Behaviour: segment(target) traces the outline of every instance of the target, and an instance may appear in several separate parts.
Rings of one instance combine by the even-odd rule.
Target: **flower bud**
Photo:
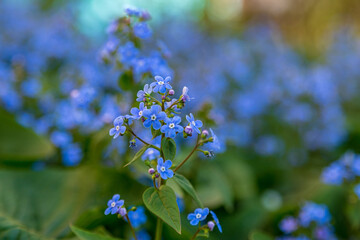
[[[190,126],[186,126],[184,130],[184,131],[188,136],[192,136],[192,132],[193,132],[192,128]]]
[[[118,210],[118,213],[123,217],[127,214],[127,212],[126,208],[122,207]]]
[[[135,148],[136,146],[136,139],[132,139],[130,142],[129,147],[131,148]]]
[[[213,221],[209,221],[207,224],[208,227],[210,231],[214,231],[213,230],[215,226],[215,223]]]
[[[164,94],[162,97],[162,100],[165,100],[166,98]]]
[[[152,175],[155,173],[155,169],[154,168],[150,168],[148,171],[149,174]]]
[[[205,139],[209,134],[208,130],[204,130],[202,131],[202,135]]]
[[[156,178],[159,178],[160,176],[159,172],[158,174],[157,172],[155,175]]]
[[[129,210],[132,211],[136,211],[138,209],[136,208],[138,207],[134,206]]]
[[[169,90],[169,95],[171,96],[175,94],[175,91],[172,89]]]

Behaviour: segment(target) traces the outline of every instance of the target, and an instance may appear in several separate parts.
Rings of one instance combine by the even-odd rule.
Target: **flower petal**
[[[151,125],[153,121],[150,119],[146,119],[143,124],[145,128],[149,128]]]
[[[154,121],[153,122],[153,128],[156,130],[160,129],[161,125],[160,121],[156,120]]]

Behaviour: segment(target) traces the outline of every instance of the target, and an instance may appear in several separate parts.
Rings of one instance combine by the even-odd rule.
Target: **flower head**
[[[157,171],[158,171],[162,179],[165,179],[172,178],[174,173],[172,172],[174,171],[169,168],[172,166],[172,162],[171,160],[167,160],[164,162],[162,158],[159,158],[158,161],[157,167]]]
[[[134,228],[136,228],[143,224],[147,221],[147,218],[145,214],[145,210],[144,207],[140,206],[138,207],[137,207],[135,211],[130,211],[128,212],[128,216],[130,220],[130,221]]]
[[[139,38],[143,39],[147,39],[147,38],[151,37],[152,33],[152,32],[147,23],[143,22],[138,22],[140,23],[136,23],[133,28],[134,34],[136,36]]]
[[[211,214],[214,220],[216,225],[221,233],[222,233],[222,228],[218,219],[216,215],[213,211],[210,211]]]
[[[142,11],[134,7],[126,7],[125,9],[125,13],[129,16],[140,17],[142,12]]]
[[[322,181],[327,184],[338,185],[342,184],[343,180],[346,178],[347,174],[347,172],[345,166],[339,162],[334,162],[329,166],[324,169],[322,173]]]
[[[193,115],[191,112],[190,115],[186,115],[186,118],[189,123],[189,125],[192,129],[193,130],[197,132],[199,134],[201,133],[200,129],[203,125],[202,121],[198,120],[195,120]]]
[[[153,148],[148,148],[142,156],[142,160],[151,160],[155,159],[160,156],[160,152],[157,150]]]
[[[210,140],[208,144],[207,142],[207,146],[211,151],[216,152],[221,150],[221,147],[220,142],[218,138],[215,134],[211,128],[210,127],[211,138],[211,142]]]
[[[144,105],[144,102],[141,102],[139,106],[139,108],[137,108],[135,107],[130,110],[131,113],[134,118],[135,119],[139,119],[143,116],[143,112],[146,108],[147,109]]]
[[[195,226],[196,225],[201,221],[205,220],[208,214],[209,214],[209,210],[208,208],[200,209],[202,208],[198,208],[192,213],[188,214],[188,215],[187,219],[189,220],[191,225]]]
[[[114,139],[118,137],[120,134],[124,134],[126,130],[126,128],[127,127],[123,126],[124,121],[123,120],[123,116],[120,116],[116,118],[113,123],[114,125],[114,127],[110,129],[109,133],[111,137],[112,135]]]
[[[182,96],[181,98],[183,101],[184,102],[190,101],[192,98],[188,94],[189,89],[185,86],[184,85],[182,92]]]
[[[156,130],[160,129],[161,125],[160,120],[165,120],[166,116],[165,112],[161,111],[161,107],[158,105],[154,105],[149,109],[145,109],[143,112],[143,116],[148,119],[146,119],[143,124],[146,128],[148,128],[152,125],[155,130]]]
[[[279,227],[281,231],[287,234],[291,233],[297,230],[298,228],[298,222],[296,218],[290,216],[285,218],[280,222]]]
[[[171,80],[171,78],[172,77],[168,76],[164,79],[164,78],[160,76],[156,76],[153,78],[157,81],[150,84],[152,85],[150,85],[153,89],[154,92],[159,92],[163,94],[165,93],[167,89],[172,89],[172,87],[169,83]]]
[[[146,96],[146,94],[151,94],[152,92],[152,87],[148,87],[150,86],[147,84],[144,86],[144,90],[139,90],[137,94],[137,98],[136,101],[141,102],[143,101]]]
[[[178,116],[174,116],[176,117],[170,118],[166,117],[164,121],[166,124],[161,127],[161,132],[166,134],[164,135],[167,137],[174,138],[176,135],[176,133],[181,132],[183,131],[183,127],[178,124],[181,122],[181,118]]]
[[[115,194],[107,203],[108,207],[105,211],[105,215],[112,214],[116,214],[121,207],[123,206],[124,202],[124,200],[120,200],[120,196],[119,194]]]

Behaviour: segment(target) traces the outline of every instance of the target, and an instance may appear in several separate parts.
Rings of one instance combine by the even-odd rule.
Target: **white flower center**
[[[158,83],[159,85],[163,85],[164,83],[164,81],[159,81]]]
[[[161,172],[163,172],[165,171],[165,167],[163,167],[165,166],[161,167],[160,171],[161,169]]]
[[[120,130],[120,126],[116,126],[115,130],[116,128],[116,131],[118,131]]]
[[[144,111],[139,111],[139,116],[142,116],[143,112]]]
[[[156,115],[154,113],[151,117],[151,120],[154,120],[152,121],[156,120]]]
[[[154,152],[154,150],[150,149],[148,152],[148,154],[153,154]]]
[[[199,214],[196,214],[196,217],[197,219],[201,218],[201,214],[197,213]]]
[[[116,205],[115,201],[114,203],[113,201],[111,204],[111,207],[115,207]]]
[[[169,129],[170,127],[171,129],[175,127],[175,124],[174,123],[170,123],[169,125]]]

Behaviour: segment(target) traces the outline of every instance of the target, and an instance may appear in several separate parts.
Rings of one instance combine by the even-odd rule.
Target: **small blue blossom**
[[[216,215],[213,211],[210,211],[211,214],[216,224],[216,225],[218,228],[220,232],[221,234],[222,232],[222,228],[219,221],[217,216]]]
[[[136,58],[139,52],[139,51],[135,46],[133,42],[127,42],[126,44],[120,47],[119,46],[119,50],[120,62],[124,64],[130,65]]]
[[[186,118],[189,123],[189,125],[193,131],[195,130],[199,135],[201,132],[199,128],[201,128],[203,125],[202,121],[198,120],[195,120],[193,115],[194,114],[190,113],[190,116],[186,115]]]
[[[126,130],[126,128],[127,127],[123,126],[124,121],[123,120],[123,116],[120,116],[116,118],[113,123],[114,124],[114,128],[111,128],[109,132],[110,136],[115,136],[113,137],[114,139],[117,138],[120,134],[124,134]]]
[[[160,156],[160,152],[157,150],[153,148],[148,148],[142,156],[142,160],[153,160]]]
[[[338,185],[342,184],[343,180],[346,178],[347,174],[346,168],[345,167],[342,163],[338,162],[334,162],[329,166],[324,169],[322,173],[322,181],[327,184]]]
[[[297,230],[298,228],[298,222],[296,218],[290,216],[285,218],[280,222],[279,226],[280,230],[286,234],[289,234]]]
[[[190,224],[194,226],[198,225],[199,222],[205,220],[208,214],[209,214],[209,210],[208,208],[200,209],[202,208],[198,208],[193,212],[195,213],[190,213],[187,218],[190,222]]]
[[[185,204],[183,198],[182,198],[177,195],[176,197],[176,201],[180,212],[181,214],[185,209]]]
[[[354,191],[355,193],[358,197],[360,200],[360,184],[358,184],[354,187]]]
[[[70,143],[71,143],[72,139],[72,137],[68,132],[60,131],[55,131],[51,133],[50,139],[54,145],[58,146],[59,147],[64,147]]]
[[[178,116],[174,116],[176,117],[170,118],[166,117],[164,121],[166,124],[161,127],[161,132],[166,134],[164,135],[167,137],[174,138],[176,135],[176,133],[181,132],[183,131],[183,127],[178,124],[181,122],[181,118]]]
[[[351,165],[353,173],[357,176],[360,176],[360,157],[358,156],[357,156],[353,159],[352,166]]]
[[[163,158],[159,158],[158,161],[157,167],[157,171],[158,171],[162,179],[165,179],[172,178],[174,173],[170,168],[172,165],[172,161],[170,160],[163,161]]]
[[[211,141],[209,141],[206,145],[211,151],[215,151],[216,152],[221,150],[221,144],[218,138],[214,133],[212,129],[210,128],[211,137]]]
[[[144,90],[139,90],[137,94],[137,98],[136,101],[140,102],[144,101],[144,99],[146,96],[146,94],[151,94],[152,92],[152,87],[148,87],[150,86],[147,84],[144,86]]]
[[[133,28],[134,34],[137,37],[143,39],[147,39],[151,37],[152,33],[152,32],[147,23],[143,22],[138,22],[140,23],[136,23]]]
[[[313,221],[321,225],[328,223],[331,219],[331,216],[329,211],[326,205],[322,204],[318,204],[311,202],[307,202],[302,208],[299,214],[299,220],[301,225],[305,227],[308,227],[312,221]]]
[[[65,166],[75,166],[79,164],[81,159],[82,159],[83,155],[82,151],[79,145],[75,143],[74,144],[70,144],[66,146],[66,147],[62,149],[62,161]]]
[[[136,8],[132,7],[126,7],[125,9],[125,13],[129,16],[140,17],[142,12],[142,11]]]
[[[188,94],[189,89],[185,86],[184,85],[182,92],[182,98],[181,98],[183,102],[186,102],[192,100],[190,99],[194,99],[195,98],[191,98]]]
[[[144,102],[141,102],[139,106],[139,108],[133,107],[135,108],[130,109],[132,110],[130,111],[134,118],[135,119],[139,119],[143,116],[143,112],[146,108],[147,109],[144,105]]]
[[[171,81],[171,77],[169,76],[166,77],[164,81],[164,78],[160,76],[156,76],[153,78],[157,81],[152,83],[149,85],[153,88],[153,92],[158,92],[162,94],[164,94],[165,93],[167,89],[172,89],[172,86],[168,83]]]
[[[151,238],[149,234],[144,230],[141,230],[137,232],[136,233],[137,240],[151,240]],[[133,237],[132,239],[134,239]]]
[[[128,212],[128,216],[130,220],[130,221],[134,228],[136,228],[143,224],[147,221],[147,218],[145,214],[145,210],[144,207],[140,206],[134,211],[130,211]]]
[[[146,128],[148,128],[152,125],[155,130],[156,130],[160,129],[161,125],[160,120],[165,120],[166,116],[166,113],[162,111],[161,112],[161,107],[158,105],[154,105],[149,109],[145,109],[143,112],[143,116],[148,119],[146,119],[143,124]]]
[[[41,83],[36,79],[30,79],[25,81],[21,84],[21,88],[24,95],[29,97],[33,97],[41,91]]]
[[[119,194],[115,194],[107,203],[108,207],[105,211],[105,215],[112,214],[116,214],[120,208],[124,205],[124,200],[120,200],[120,196]]]

